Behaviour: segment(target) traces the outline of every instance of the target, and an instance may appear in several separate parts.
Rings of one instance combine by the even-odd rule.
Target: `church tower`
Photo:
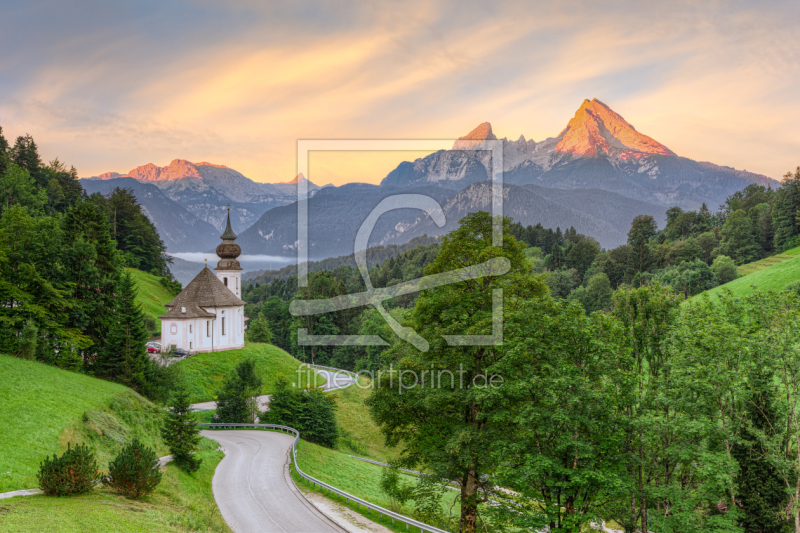
[[[237,237],[232,230],[230,220],[230,204],[228,204],[227,224],[224,232],[221,236],[222,241],[216,249],[216,253],[220,258],[217,266],[215,272],[219,280],[237,297],[241,298],[241,273],[242,269],[237,259],[241,253],[241,249],[239,245],[235,243]]]

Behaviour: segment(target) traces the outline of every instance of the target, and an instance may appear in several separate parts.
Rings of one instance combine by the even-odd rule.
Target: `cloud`
[[[0,63],[0,121],[7,135],[33,134],[45,155],[75,164],[83,176],[152,162],[163,165],[175,158],[220,162],[260,181],[286,181],[296,174],[296,140],[318,138],[453,138],[464,134],[483,121],[491,121],[497,135],[539,139],[559,133],[584,98],[600,98],[642,131],[685,156],[778,176],[800,163],[800,107],[792,83],[800,77],[800,36],[790,27],[800,8],[790,2],[769,5],[611,2],[602,4],[569,2],[554,5],[462,3],[327,4],[238,2],[222,5],[206,1],[166,2],[128,6],[86,3],[83,9],[67,9],[60,3],[13,3],[0,32],[0,44],[6,52]],[[325,179],[378,182],[395,163],[387,154],[357,164],[348,156],[326,162]]]

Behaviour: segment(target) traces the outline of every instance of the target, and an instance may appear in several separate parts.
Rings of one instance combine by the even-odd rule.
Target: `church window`
[[[210,320],[207,320],[207,337],[210,337]]]
[[[192,324],[190,324],[189,327],[189,332],[191,335],[192,331]]]
[[[223,316],[221,320],[221,333],[224,337],[225,333],[225,317]]]
[[[228,285],[228,278],[226,277],[224,277],[223,280],[224,285],[227,287]]]

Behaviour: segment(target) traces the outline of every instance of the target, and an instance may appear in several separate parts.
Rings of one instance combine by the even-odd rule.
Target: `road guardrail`
[[[367,508],[369,512],[373,511],[378,512],[380,517],[384,515],[406,524],[408,530],[409,525],[420,529],[420,533],[451,533],[447,531],[437,528],[384,508],[352,495],[333,486],[318,480],[302,471],[297,461],[297,446],[300,436],[299,431],[291,427],[271,424],[245,424],[223,423],[199,423],[196,425],[213,429],[228,429],[255,428],[274,429],[291,434],[295,436],[292,446],[292,455],[294,467],[299,475],[311,483],[327,490],[344,498],[348,503],[351,499],[357,506],[362,505]],[[340,372],[342,370],[334,369]]]

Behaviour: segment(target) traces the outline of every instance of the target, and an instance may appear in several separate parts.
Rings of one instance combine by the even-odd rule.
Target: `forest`
[[[524,252],[534,274],[542,274],[554,298],[578,301],[587,313],[611,310],[614,291],[623,286],[635,288],[657,284],[668,286],[686,298],[738,278],[737,266],[775,254],[800,245],[800,223],[796,217],[800,209],[800,175],[799,171],[785,175],[781,189],[752,185],[732,194],[714,214],[704,204],[699,211],[684,211],[678,207],[668,208],[666,226],[660,230],[652,216],[638,216],[632,221],[627,244],[604,251],[593,238],[577,233],[574,228],[553,230],[539,225],[525,227],[511,220],[508,233],[527,245]],[[380,367],[379,353],[366,347],[303,347],[296,344],[296,327],[307,327],[311,334],[349,335],[372,334],[394,337],[374,310],[364,309],[300,319],[289,314],[289,304],[293,298],[316,299],[363,291],[365,287],[351,255],[309,265],[309,286],[298,292],[295,266],[265,272],[245,282],[243,295],[253,334],[273,342],[301,359],[353,370],[374,369]],[[392,249],[370,248],[367,252],[371,280],[375,287],[385,287],[421,277],[425,268],[438,256],[439,244],[429,239]],[[387,303],[398,317],[415,305],[414,294]]]
[[[169,272],[170,259],[155,228],[142,211],[131,191],[116,188],[107,196],[85,194],[74,167],[68,168],[56,159],[46,164],[41,161],[35,141],[29,136],[19,136],[11,147],[0,130],[0,352],[120,382],[152,398],[165,396],[167,372],[152,364],[143,345],[152,334],[153,324],[147,324],[143,313],[134,301],[136,288],[124,267],[134,267],[161,276],[173,290],[179,287]]]

